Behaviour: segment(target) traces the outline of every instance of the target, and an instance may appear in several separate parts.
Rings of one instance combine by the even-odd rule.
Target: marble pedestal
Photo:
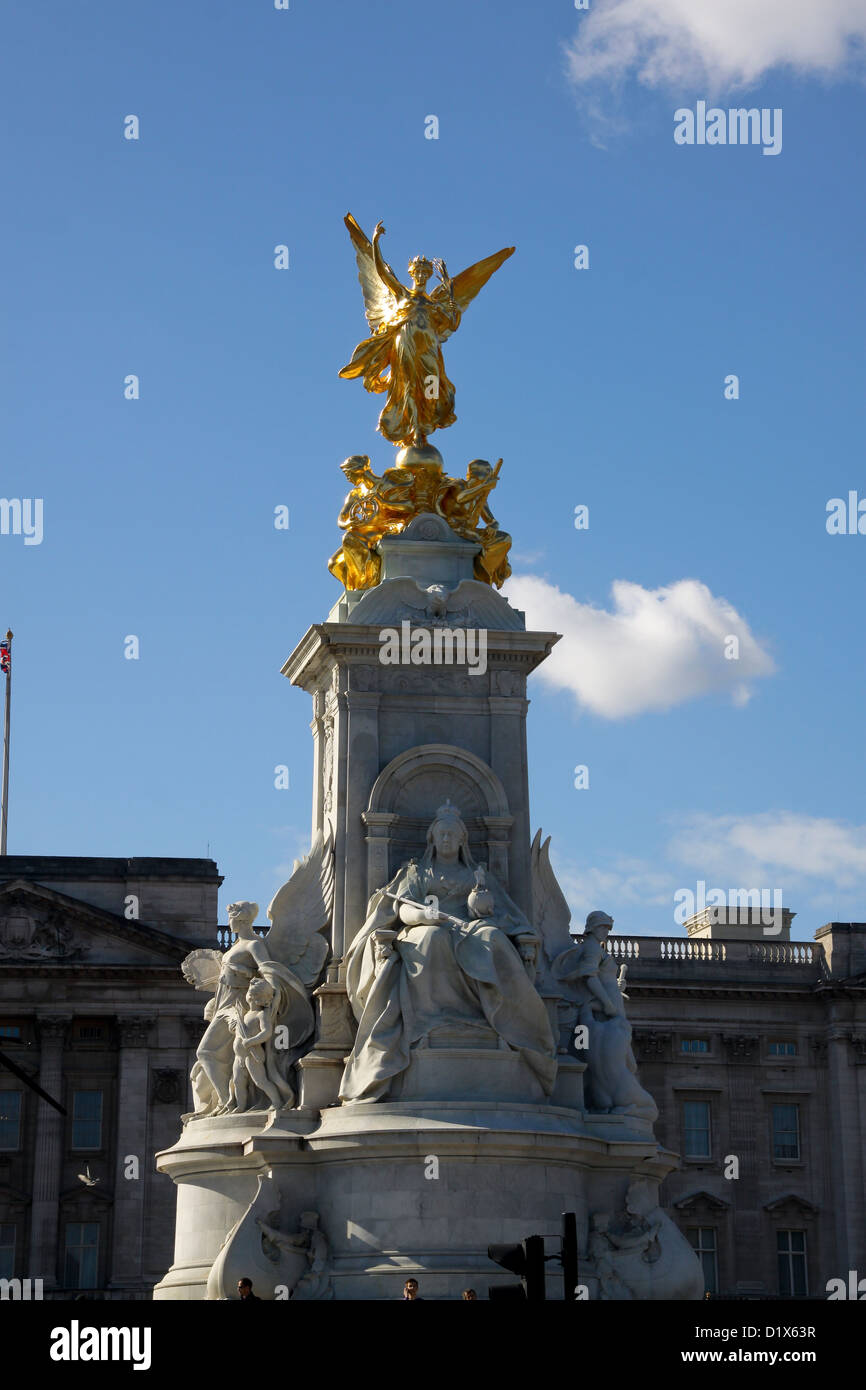
[[[328,1107],[317,1120],[295,1111],[270,1127],[265,1113],[189,1121],[178,1144],[158,1156],[158,1170],[171,1174],[178,1186],[178,1244],[173,1267],[154,1292],[155,1299],[204,1299],[208,1275],[227,1233],[245,1214],[256,1193],[258,1178],[270,1175],[280,1194],[280,1226],[292,1231],[302,1210],[319,1211],[330,1248],[330,1294],[337,1300],[398,1299],[408,1275],[418,1277],[425,1298],[456,1299],[468,1285],[484,1299],[491,1284],[512,1282],[486,1257],[489,1243],[517,1241],[532,1233],[556,1235],[564,1211],[576,1212],[582,1279],[592,1295],[599,1282],[587,1252],[591,1213],[622,1210],[633,1178],[647,1179],[655,1189],[677,1160],[655,1142],[649,1122],[627,1116],[588,1116],[567,1106],[451,1098],[396,1099]],[[563,1297],[558,1265],[548,1266],[548,1298]],[[667,1260],[656,1297],[677,1296]],[[260,1297],[274,1297],[258,1273],[255,1282]],[[690,1251],[686,1246],[682,1266],[688,1280]]]

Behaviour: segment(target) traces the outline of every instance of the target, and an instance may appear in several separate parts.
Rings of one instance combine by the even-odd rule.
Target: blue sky
[[[864,535],[828,536],[826,502],[866,486],[863,458],[863,89],[844,1],[767,8],[754,43],[740,3],[719,9],[724,33],[684,35],[672,0],[653,8],[653,30],[631,22],[629,0],[604,0],[585,14],[566,4],[316,4],[297,0],[283,13],[265,0],[124,6],[97,1],[83,6],[7,6],[2,74],[5,105],[3,496],[44,499],[43,543],[0,535],[1,623],[16,632],[10,853],[213,856],[226,878],[222,897],[268,900],[308,841],[311,765],[308,698],[278,673],[309,624],[324,619],[339,590],[326,568],[344,490],[339,461],[366,451],[379,472],[394,452],[374,431],[380,402],[336,375],[366,328],[343,214],[350,209],[368,231],[383,218],[386,256],[401,269],[411,253],[444,256],[452,273],[506,244],[518,249],[467,313],[445,356],[457,393],[458,424],[435,438],[452,473],[474,457],[505,458],[494,510],[514,538],[515,593],[537,626],[566,617],[556,685],[533,677],[529,718],[533,823],[553,835],[554,859],[577,913],[604,906],[622,931],[674,932],[673,892],[692,885],[781,887],[801,937],[829,919],[866,920],[866,813],[863,808]],[[783,152],[768,158],[756,146],[676,146],[673,111],[699,101],[783,109]],[[742,636],[741,665],[719,660],[716,639],[727,629]],[[273,530],[276,505],[290,506],[291,530]],[[126,374],[140,376],[140,400],[123,399]],[[274,270],[273,248],[289,245],[290,270]],[[273,788],[277,763],[290,766],[290,790]],[[140,140],[122,138],[126,115],[140,117]],[[573,269],[575,245],[589,246],[589,270]],[[590,507],[589,530],[574,530],[575,505]],[[123,659],[126,635],[139,636],[140,660]],[[573,788],[575,765],[589,767],[589,789]],[[729,373],[740,377],[740,399],[724,399]],[[423,137],[428,114],[439,116],[439,140]],[[806,56],[791,38],[802,20]]]

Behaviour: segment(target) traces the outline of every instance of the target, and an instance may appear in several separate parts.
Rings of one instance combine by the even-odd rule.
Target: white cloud
[[[588,912],[600,907],[614,915],[617,931],[626,934],[652,932],[681,936],[684,929],[675,914],[678,893],[687,887],[698,896],[701,879],[706,890],[782,890],[782,902],[799,916],[792,935],[808,939],[816,926],[830,920],[863,920],[866,894],[866,827],[790,811],[775,811],[745,815],[718,815],[696,812],[678,818],[673,834],[650,859],[618,853],[591,867],[553,850],[554,869],[572,912],[573,922],[581,926]]]
[[[815,888],[848,889],[866,886],[866,826],[855,826],[836,820],[783,811],[736,816],[696,815],[681,823],[668,846],[671,857],[691,866],[700,877],[712,876],[717,886],[743,885],[777,886],[769,881],[773,875],[786,881],[805,885],[810,878],[820,881]]]
[[[616,911],[625,905],[644,909],[648,906],[669,907],[673,902],[673,896],[677,886],[675,877],[671,872],[661,873],[650,864],[636,859],[625,860],[617,858],[607,867],[584,867],[568,860],[560,862],[558,855],[554,855],[557,878],[571,910],[573,921],[582,927],[587,913],[600,907],[616,916]],[[631,913],[630,918],[640,920],[640,914]],[[617,930],[629,930],[618,923]]]
[[[518,574],[510,579],[504,592],[514,605],[525,610],[530,628],[561,632],[562,639],[539,669],[539,678],[554,688],[570,690],[582,707],[612,720],[650,711],[665,710],[690,699],[714,692],[728,692],[736,704],[744,704],[749,699],[753,680],[773,674],[775,664],[751,633],[747,623],[725,599],[715,597],[702,582],[686,579],[652,591],[619,579],[612,584],[613,612],[581,603],[539,577]],[[725,642],[730,635],[739,640],[739,659],[725,658]]]
[[[727,88],[742,88],[756,83],[772,68],[786,67],[803,74],[830,76],[844,71],[863,59],[866,36],[866,8],[861,0],[593,0],[590,9],[580,17],[577,37],[566,47],[571,78],[580,85],[599,80],[613,84],[632,75],[649,87],[705,84],[708,94]]]

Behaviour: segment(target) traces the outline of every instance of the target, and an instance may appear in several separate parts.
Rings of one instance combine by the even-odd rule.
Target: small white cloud
[[[717,886],[743,885],[776,886],[770,882],[774,875],[788,883],[798,884],[810,890],[866,888],[866,826],[851,825],[841,821],[785,811],[723,816],[697,814],[681,822],[667,849],[671,857],[692,868],[704,880],[712,876]]]
[[[596,0],[580,19],[577,36],[567,47],[568,68],[573,81],[579,85],[600,81],[614,85],[631,76],[648,87],[705,86],[707,94],[754,85],[771,69],[786,68],[802,74],[826,76],[843,73],[862,63],[866,38],[866,6],[859,0],[744,0]]]
[[[604,610],[580,602],[537,576],[515,575],[508,582],[505,593],[511,603],[526,612],[528,626],[537,630],[558,631],[563,637],[539,669],[539,678],[554,688],[570,690],[580,706],[606,718],[618,719],[649,711],[667,710],[692,698],[712,693],[728,693],[737,705],[749,700],[753,680],[773,674],[776,665],[752,634],[747,623],[725,599],[715,597],[705,585],[695,580],[682,580],[654,591],[620,579],[612,585],[613,611]],[[738,659],[730,659],[724,654],[732,636],[740,643]]]
[[[571,909],[573,923],[582,927],[588,912],[601,908],[616,918],[617,912],[623,905],[644,909],[649,906],[667,907],[672,903],[677,884],[673,873],[660,873],[650,863],[633,858],[626,860],[617,858],[607,867],[585,867],[568,860],[562,862],[554,855],[556,876]],[[617,931],[628,929],[617,923]],[[640,914],[631,913],[630,917],[639,919]]]

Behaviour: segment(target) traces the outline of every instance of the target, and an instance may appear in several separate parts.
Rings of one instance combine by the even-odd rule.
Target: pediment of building
[[[189,950],[189,943],[137,920],[131,920],[29,880],[13,879],[0,885],[0,962],[4,965],[86,965],[119,964],[141,966],[179,962]]]

